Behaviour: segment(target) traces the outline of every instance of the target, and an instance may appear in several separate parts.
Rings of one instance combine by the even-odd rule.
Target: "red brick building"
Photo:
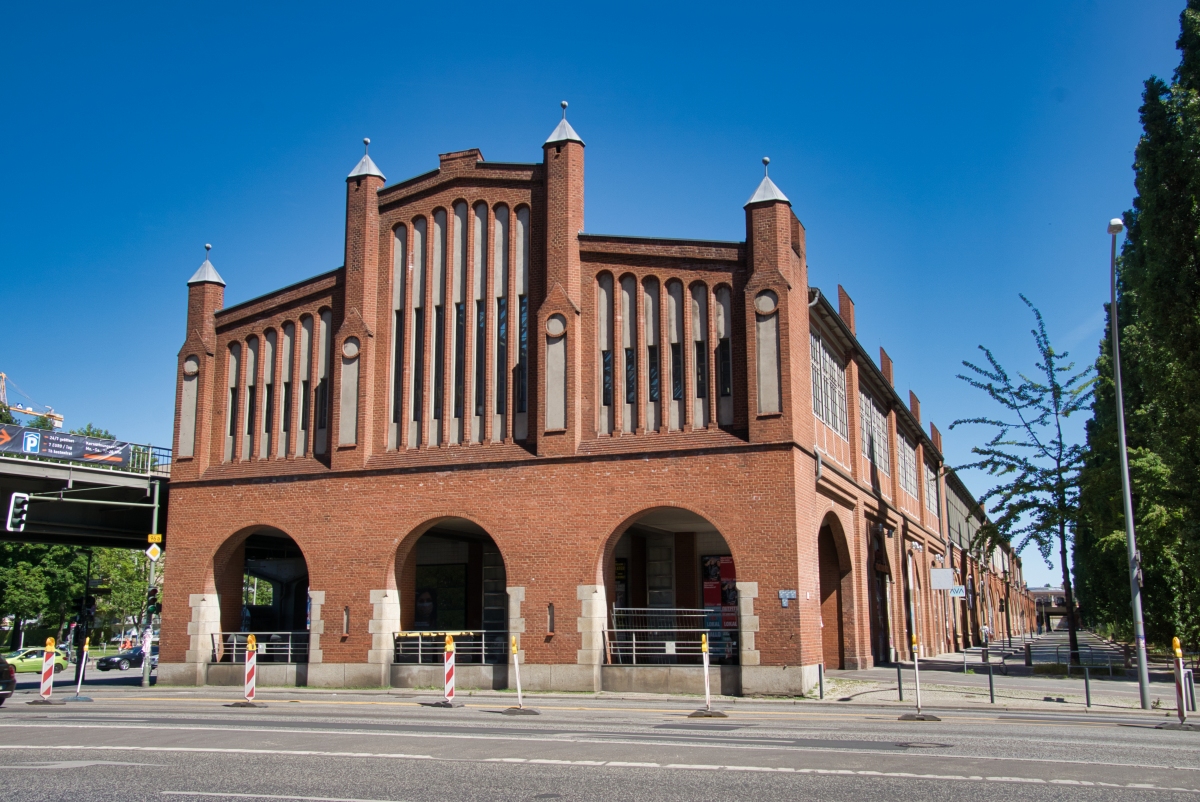
[[[180,351],[160,675],[166,683],[238,682],[246,633],[258,635],[263,681],[333,686],[437,684],[442,633],[458,633],[460,684],[505,685],[508,639],[517,638],[528,687],[578,690],[696,688],[699,632],[708,632],[725,691],[796,694],[815,684],[817,666],[861,668],[908,653],[911,605],[924,654],[948,651],[972,626],[930,583],[931,568],[973,566],[951,536],[939,433],[922,427],[917,397],[897,394],[886,352],[877,367],[855,337],[854,304],[840,287],[837,306],[808,284],[804,229],[781,190],[766,175],[745,206],[746,241],[724,242],[584,234],[584,143],[567,122],[565,117],[544,144],[539,164],[488,163],[477,149],[441,155],[437,169],[390,186],[366,154],[347,179],[344,266],[226,309],[223,282],[208,260],[189,282],[186,339]]]

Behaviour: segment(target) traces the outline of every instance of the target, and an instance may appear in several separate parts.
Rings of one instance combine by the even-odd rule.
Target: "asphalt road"
[[[899,722],[896,709],[746,701],[727,705],[728,719],[688,719],[694,699],[609,700],[563,696],[535,699],[541,716],[502,716],[512,696],[465,697],[466,707],[449,710],[421,706],[437,697],[399,691],[366,693],[263,692],[259,709],[226,708],[237,692],[128,689],[95,692],[96,703],[48,707],[27,705],[30,695],[20,694],[0,709],[0,798],[20,800],[410,800],[721,800],[766,799],[811,800],[916,799],[1024,800],[1136,800],[1200,796],[1200,733],[1156,730],[1163,714],[1055,715],[970,710],[938,712],[941,722]]]

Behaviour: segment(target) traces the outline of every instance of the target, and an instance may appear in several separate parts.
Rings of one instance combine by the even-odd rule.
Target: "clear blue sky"
[[[872,353],[882,344],[895,360],[897,388],[922,398],[924,418],[941,424],[980,412],[982,399],[953,378],[978,343],[990,344],[1013,366],[1032,364],[1028,317],[1016,295],[1025,291],[1046,313],[1054,341],[1088,363],[1095,357],[1107,294],[1107,220],[1130,206],[1141,84],[1152,73],[1168,78],[1178,60],[1174,47],[1183,0],[1113,2],[679,4],[533,4],[526,6],[419,4],[144,4],[16,4],[7,8],[0,38],[0,161],[5,179],[0,197],[4,310],[0,318],[0,367],[39,403],[54,406],[73,428],[91,421],[130,441],[170,442],[176,356],[184,335],[186,283],[209,241],[231,304],[342,264],[344,177],[361,155],[360,138],[371,136],[373,157],[392,182],[435,168],[438,153],[476,146],[492,161],[537,161],[564,98],[587,148],[586,229],[590,232],[743,240],[743,204],[759,180],[763,155],[807,230],[812,283],[831,296],[842,283],[856,300],[860,338]],[[950,462],[967,462],[972,434],[960,429],[945,438]],[[1026,574],[1037,584],[1058,579],[1029,553]]]

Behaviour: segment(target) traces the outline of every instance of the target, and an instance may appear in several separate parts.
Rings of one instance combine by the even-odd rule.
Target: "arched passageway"
[[[679,508],[660,508],[643,513],[615,533],[606,552],[604,571],[606,596],[610,600],[605,645],[606,664],[699,664],[701,635],[708,635],[712,664],[736,665],[739,661],[738,634],[739,625],[736,565],[729,545],[716,527],[699,515]]]
[[[892,642],[890,610],[893,581],[890,563],[883,533],[883,526],[879,524],[869,524],[870,536],[869,600],[870,610],[872,656],[875,664],[891,663],[894,658]]]
[[[456,644],[456,662],[503,664],[508,660],[508,601],[504,561],[498,546],[482,527],[464,518],[440,519],[416,537],[407,539],[396,553],[396,582],[400,591],[402,632],[398,634],[395,659],[397,663],[442,663],[446,634],[453,636]]]
[[[243,662],[245,657],[245,645],[252,633],[259,644],[259,660],[265,662],[304,663],[308,658],[309,632],[309,571],[303,552],[295,541],[283,531],[272,527],[258,527],[233,536],[220,548],[214,558],[214,576],[221,612],[221,632],[213,641],[213,662]]]
[[[827,523],[819,529],[818,542],[821,630],[823,662],[827,668],[845,668],[845,602],[843,592],[843,581],[849,573],[849,566],[843,564],[832,526]]]

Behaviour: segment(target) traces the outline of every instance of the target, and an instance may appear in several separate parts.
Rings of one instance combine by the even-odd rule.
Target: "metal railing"
[[[14,452],[4,452],[1,456],[6,459],[17,459],[35,462],[84,466],[96,470],[169,479],[173,455],[172,448],[135,444],[131,444],[130,458],[127,465],[116,465],[90,460],[48,456],[41,454]]]
[[[257,640],[257,659],[259,663],[308,663],[310,634],[307,630],[295,632],[258,632],[252,633],[234,632],[221,632],[212,634],[212,650],[211,663],[244,663],[246,659],[246,646],[249,635],[253,633]]]
[[[448,631],[404,632],[394,633],[394,662],[398,664],[444,664],[445,641],[447,634],[454,638],[456,664],[503,664],[507,662],[509,654],[508,634],[506,630],[481,630],[477,631]]]
[[[607,664],[630,665],[701,665],[701,634],[707,634],[710,646],[710,659],[713,664],[737,664],[739,656],[737,628],[723,628],[723,611],[719,609],[658,608],[614,608],[612,612],[613,628],[604,630],[605,660]]]

